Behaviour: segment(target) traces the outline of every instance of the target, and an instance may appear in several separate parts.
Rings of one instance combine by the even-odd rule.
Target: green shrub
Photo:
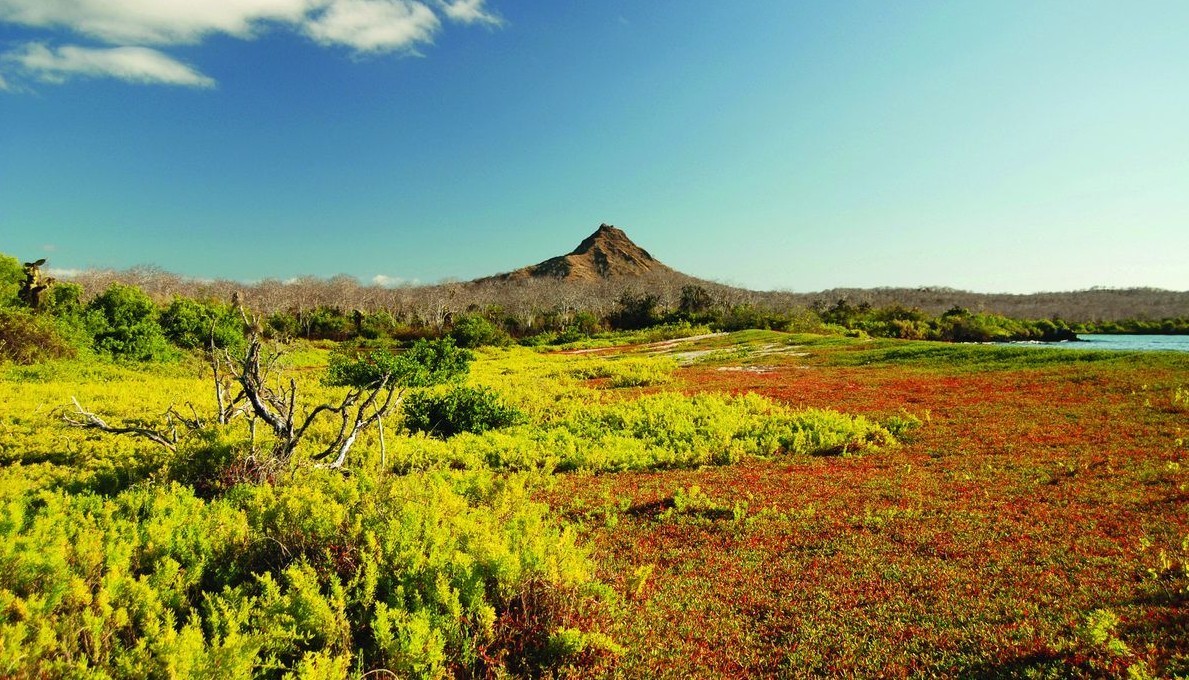
[[[550,342],[554,344],[564,344],[578,341],[589,337],[598,333],[602,330],[599,318],[589,311],[582,310],[576,313],[571,320]]]
[[[44,310],[57,317],[70,316],[81,316],[84,310],[82,299],[84,291],[81,285],[70,282],[57,282],[50,289]]]
[[[0,253],[0,307],[14,305],[18,300],[18,293],[25,278],[24,270],[20,261],[13,257]]]
[[[739,503],[733,508],[712,498],[697,485],[693,485],[688,488],[680,487],[673,494],[669,506],[658,515],[659,520],[665,521],[676,519],[683,516],[707,520],[718,520],[738,517],[742,519],[741,511],[744,516],[746,511]]]
[[[95,350],[116,358],[138,361],[164,360],[176,355],[170,347],[157,320],[157,309],[151,298],[137,287],[114,283],[103,293],[91,301],[87,307],[87,323],[93,337]]]
[[[427,387],[453,381],[464,377],[474,356],[468,351],[457,347],[450,337],[437,340],[419,340],[408,350],[402,353],[394,353],[385,348],[362,350],[358,347],[342,347],[331,355],[324,383],[331,386],[369,387],[377,385],[386,376],[396,384],[406,387]]]
[[[678,309],[683,314],[690,317],[708,312],[715,305],[715,300],[709,291],[703,286],[690,284],[682,287]]]
[[[256,459],[243,450],[241,443],[219,427],[210,426],[194,432],[179,445],[177,452],[164,463],[164,477],[191,487],[198,496],[205,498],[215,497],[242,483],[272,481],[277,470],[264,470]]]
[[[299,314],[299,321],[303,334],[307,339],[330,340],[343,341],[355,335],[355,325],[350,317],[337,307],[320,306],[303,314]]]
[[[746,304],[734,306],[718,316],[717,320],[712,324],[713,330],[729,332],[752,329],[765,329],[784,330],[790,326],[790,319],[787,315],[777,312],[759,309],[752,305]]]
[[[217,348],[229,348],[241,346],[245,343],[244,322],[238,311],[230,306],[216,303],[205,303],[187,298],[175,297],[172,303],[160,316],[160,324],[167,339],[174,344],[184,349],[195,349],[206,348],[213,344]]]
[[[392,315],[386,311],[377,311],[363,317],[360,324],[359,333],[363,338],[371,340],[394,338],[400,332],[400,325]]]
[[[660,299],[657,295],[650,293],[635,294],[630,292],[623,292],[617,300],[616,307],[609,319],[611,326],[617,329],[632,330],[641,329],[658,324],[661,320]]]
[[[288,340],[297,337],[301,331],[301,327],[297,315],[291,311],[278,311],[270,315],[267,319],[264,325],[264,334],[270,338],[282,340]]]
[[[528,337],[521,339],[520,344],[526,346],[542,346],[548,344],[560,345],[578,342],[589,337],[589,334],[583,332],[575,327],[569,327],[557,334],[549,333],[544,333]]]
[[[517,424],[524,420],[523,414],[517,409],[504,403],[496,392],[488,388],[456,387],[444,393],[415,393],[407,399],[404,410],[406,426],[413,432],[425,432],[441,438],[447,438],[462,432],[480,433]]]
[[[485,346],[505,346],[511,343],[511,338],[506,332],[484,317],[477,315],[467,315],[456,320],[450,333],[459,347],[470,348]]]
[[[902,411],[900,414],[894,415],[885,419],[882,424],[896,439],[903,441],[913,431],[921,427],[922,423],[921,419],[914,415],[906,411]]]

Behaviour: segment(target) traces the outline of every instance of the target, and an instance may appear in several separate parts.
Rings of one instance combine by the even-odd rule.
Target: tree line
[[[573,281],[548,277],[506,281],[490,278],[474,282],[446,281],[434,284],[388,287],[364,284],[347,274],[329,278],[303,277],[286,281],[271,279],[249,284],[225,280],[201,280],[182,277],[154,267],[139,267],[126,270],[87,270],[70,278],[90,291],[104,291],[113,281],[137,286],[161,303],[177,295],[198,299],[229,299],[234,292],[242,290],[255,310],[268,314],[284,310],[331,306],[367,312],[382,309],[399,317],[413,316],[431,323],[444,322],[447,314],[499,305],[520,318],[521,325],[530,326],[538,315],[553,311],[563,316],[576,308],[606,316],[624,292],[652,292],[664,307],[676,307],[683,287],[696,284],[708,292],[719,307],[749,305],[768,310],[785,310],[844,300],[856,305],[864,303],[876,308],[899,306],[938,315],[954,307],[1024,319],[1060,318],[1072,323],[1149,322],[1189,317],[1189,291],[1171,291],[1152,288],[1097,288],[1079,291],[1020,294],[970,292],[943,287],[854,289],[838,288],[816,292],[754,291],[670,272],[636,278],[595,281]]]
[[[491,280],[394,287],[367,286],[348,276],[245,283],[186,279],[154,268],[85,272],[57,282],[40,274],[45,261],[27,264],[0,254],[0,356],[23,363],[76,353],[80,349],[123,359],[164,360],[183,350],[237,345],[254,331],[265,338],[327,340],[413,340],[451,335],[463,346],[510,343],[542,344],[570,342],[602,332],[684,324],[718,330],[757,328],[951,341],[1070,340],[1077,333],[1189,333],[1189,293],[1149,289],[1103,290],[1025,295],[985,295],[947,289],[842,289],[812,294],[751,291],[669,272],[637,278],[589,282],[540,277],[513,281]]]

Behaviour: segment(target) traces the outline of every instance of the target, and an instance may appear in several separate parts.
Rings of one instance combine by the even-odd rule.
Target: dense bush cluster
[[[26,280],[26,270],[14,259],[0,254],[0,358],[24,364],[34,363],[43,359],[91,353],[112,359],[141,362],[170,360],[179,356],[178,349],[237,348],[245,343],[246,327],[241,313],[228,304],[177,297],[163,309],[138,287],[115,282],[84,303],[85,290],[77,284],[66,282],[47,282],[35,308],[18,294]]]
[[[672,376],[677,368],[677,362],[670,358],[639,358],[629,357],[612,360],[575,361],[575,365],[570,371],[570,375],[580,379],[591,380],[606,379],[611,387],[646,387],[666,384],[672,381]]]
[[[591,566],[571,536],[546,518],[545,507],[530,500],[522,480],[487,473],[350,479],[331,473],[308,473],[286,484],[237,487],[223,498],[205,501],[183,486],[139,487],[111,496],[36,491],[6,480],[0,499],[0,677],[95,677],[344,678],[361,670],[386,669],[399,677],[486,676],[499,667],[530,671],[561,662],[556,650],[577,635],[582,647],[613,648],[597,631],[579,631],[579,603],[592,592]],[[523,629],[522,608],[533,607],[537,628]],[[525,601],[525,594],[543,589],[552,595]]]
[[[474,315],[468,315],[455,320],[450,334],[460,347],[474,348],[484,346],[503,346],[511,343],[511,339],[507,332],[482,316]]]
[[[166,338],[176,346],[186,349],[221,348],[240,348],[244,342],[244,322],[239,311],[226,304],[216,303],[204,303],[191,299],[178,297],[159,315],[159,321]]]
[[[614,472],[628,470],[663,469],[732,464],[748,456],[855,454],[896,444],[895,438],[885,427],[866,418],[819,410],[793,411],[758,396],[724,397],[716,395],[683,396],[670,392],[606,404],[573,404],[541,422],[478,434],[461,433],[446,440],[412,437],[397,441],[389,458],[398,469],[481,469]]]
[[[1137,334],[1174,335],[1189,334],[1189,316],[1178,318],[1167,318],[1159,320],[1140,320],[1134,319],[1118,321],[1085,322],[1071,325],[1077,333],[1096,334]]]
[[[388,348],[361,348],[348,345],[340,346],[330,355],[325,384],[340,387],[365,387],[375,385],[386,379],[406,387],[427,387],[454,381],[465,375],[473,358],[473,354],[467,350],[458,348],[449,337],[434,341],[419,340],[408,351],[395,353]]]
[[[498,394],[489,388],[479,387],[457,387],[443,393],[418,393],[411,396],[405,404],[405,425],[411,432],[422,432],[444,439],[463,432],[480,433],[516,424],[524,420],[524,415],[517,409],[505,403]]]
[[[1067,324],[1059,320],[1017,320],[994,314],[972,312],[957,306],[934,318],[918,309],[908,309],[898,306],[874,308],[866,304],[853,305],[846,300],[840,300],[831,306],[817,305],[814,309],[825,324],[849,331],[859,332],[874,337],[946,341],[950,342],[1065,341],[1076,339],[1076,334]]]
[[[87,326],[93,339],[93,345],[96,351],[114,357],[140,361],[162,360],[170,357],[172,351],[158,318],[159,311],[151,299],[142,291],[137,288],[116,283],[91,301],[87,307]]]

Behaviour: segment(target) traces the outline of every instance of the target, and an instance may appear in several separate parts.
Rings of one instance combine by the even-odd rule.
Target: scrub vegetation
[[[639,297],[620,300],[617,331],[593,313],[566,327],[523,334],[486,309],[415,327],[389,313],[269,315],[241,300],[155,299],[134,285],[116,284],[97,292],[58,282],[29,297],[30,277],[17,263],[0,290],[0,630],[0,677],[344,678],[882,676],[1170,677],[1189,674],[1189,367],[1183,354],[1095,352],[878,339],[811,309],[784,325],[732,312],[743,330],[714,332],[725,317],[704,316],[706,297],[686,290],[687,309],[665,310]],[[918,322],[999,328],[981,315],[955,312]]]

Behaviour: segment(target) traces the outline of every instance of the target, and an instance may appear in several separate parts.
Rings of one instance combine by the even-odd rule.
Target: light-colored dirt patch
[[[704,360],[739,361],[774,355],[798,357],[809,356],[810,352],[796,351],[804,348],[799,346],[771,343],[753,347],[744,345],[736,347],[703,349],[668,353],[683,366],[689,366]]]
[[[802,352],[796,351],[804,348],[800,346],[769,343],[755,348],[747,350],[745,357],[755,357],[776,355],[791,356],[809,356],[810,352]]]
[[[752,366],[729,366],[719,367],[715,370],[720,371],[749,373],[753,374],[762,375],[768,374],[776,372],[778,367],[762,365],[756,365]]]
[[[627,345],[608,347],[566,350],[559,353],[570,355],[578,355],[602,353],[612,353],[629,349],[642,354],[671,356],[682,366],[689,366],[704,360],[739,361],[774,355],[799,357],[810,356],[810,352],[800,351],[804,346],[769,343],[758,345],[743,345],[697,349],[678,350],[683,346],[703,340],[724,336],[726,333],[711,333],[654,342],[635,346]]]
[[[710,333],[671,339],[638,345],[621,345],[604,347],[564,350],[558,353],[569,355],[577,355],[604,352],[611,352],[631,348],[647,353],[664,353],[678,345],[690,343],[705,339],[721,336],[725,333]]]
[[[678,361],[680,365],[687,366],[693,364],[699,359],[711,355],[717,354],[726,356],[730,354],[729,350],[717,349],[708,349],[704,350],[693,350],[681,352],[671,353],[671,356]]]
[[[677,346],[711,338],[719,337],[726,334],[722,333],[710,333],[649,343],[638,346],[640,350],[650,353],[665,353]]]

